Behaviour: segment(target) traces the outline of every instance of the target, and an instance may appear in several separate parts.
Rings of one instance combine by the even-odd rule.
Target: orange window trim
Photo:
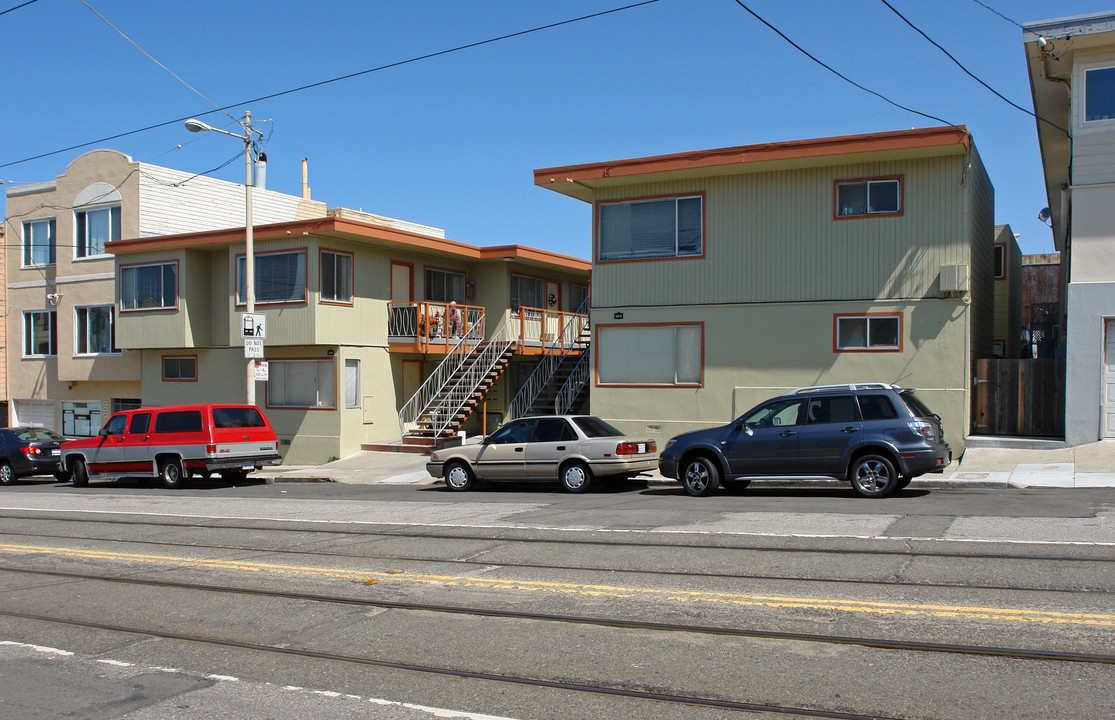
[[[332,412],[339,411],[344,408],[338,407],[337,368],[337,357],[321,357],[269,357],[264,359],[270,363],[279,363],[289,361],[331,361],[334,381],[334,390],[333,403],[332,407],[300,406],[271,406],[269,400],[269,390],[270,380],[265,382],[264,397],[265,407],[269,410],[281,411],[286,410],[301,411],[321,411]]]
[[[834,353],[902,353],[904,345],[904,312],[894,313],[850,313],[833,315],[833,325],[832,348]],[[842,318],[868,318],[872,317],[898,317],[898,347],[870,348],[839,348],[838,343],[838,321]]]
[[[253,252],[253,257],[278,254],[292,254],[299,253],[303,255],[306,269],[304,281],[304,300],[273,302],[261,301],[257,298],[253,299],[255,305],[263,305],[267,307],[275,307],[307,305],[309,299],[308,280],[309,282],[308,247],[259,252]],[[239,282],[238,266],[240,258],[246,258],[246,253],[237,253],[234,258],[233,271],[234,297],[238,298],[241,293]],[[247,304],[236,299],[235,308],[244,308]]]
[[[594,386],[608,388],[648,388],[671,389],[701,389],[705,387],[704,378],[705,356],[705,337],[703,321],[682,321],[680,322],[638,323],[618,323],[596,324],[593,329],[593,345],[597,350],[593,354],[594,372]],[[701,328],[701,350],[700,354],[701,380],[697,383],[673,384],[638,384],[616,383],[601,383],[599,377],[599,336],[601,330],[608,328],[657,327],[679,327],[682,326],[697,326]]]
[[[593,257],[596,264],[613,264],[655,262],[670,262],[696,260],[704,259],[706,255],[707,227],[707,200],[705,190],[696,192],[676,193],[660,195],[631,197],[627,198],[598,201],[595,205],[593,215],[594,228],[593,235]],[[599,233],[600,223],[600,206],[623,203],[634,203],[673,198],[698,197],[702,200],[701,252],[697,255],[673,256],[646,258],[604,260],[600,259],[599,247],[600,243]]]

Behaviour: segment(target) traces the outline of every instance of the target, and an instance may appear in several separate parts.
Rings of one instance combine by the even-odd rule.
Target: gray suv
[[[704,496],[714,492],[721,483],[733,487],[745,487],[754,477],[834,477],[848,480],[862,497],[884,497],[908,485],[912,478],[930,472],[942,472],[951,461],[951,449],[944,439],[940,417],[927,408],[911,389],[880,383],[802,387],[760,404],[728,425],[685,433],[668,441],[658,461],[661,473],[682,483],[689,495]]]

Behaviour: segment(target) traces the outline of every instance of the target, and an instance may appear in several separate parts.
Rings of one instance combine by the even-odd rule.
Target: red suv
[[[268,421],[254,405],[203,404],[144,408],[120,412],[111,416],[96,436],[63,442],[60,462],[63,474],[71,478],[75,486],[86,485],[90,477],[159,477],[166,488],[179,488],[190,475],[210,476],[214,471],[230,482],[243,481],[249,472],[280,461],[277,438]]]

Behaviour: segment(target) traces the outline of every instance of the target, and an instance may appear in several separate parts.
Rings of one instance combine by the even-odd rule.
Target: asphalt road
[[[216,482],[173,493],[127,481],[80,488],[43,482],[0,491],[0,716],[27,718],[305,717],[714,718],[730,717],[1091,718],[1115,716],[1115,497],[1110,490],[908,490],[885,500],[862,500],[843,488],[762,488],[697,499],[660,485],[572,496],[526,484],[500,485],[461,495],[430,485],[257,484],[232,487]]]

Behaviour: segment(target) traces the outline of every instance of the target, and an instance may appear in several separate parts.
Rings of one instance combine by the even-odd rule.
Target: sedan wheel
[[[463,463],[456,462],[449,465],[445,473],[446,486],[451,490],[458,491],[464,491],[469,489],[473,484],[475,479],[475,475],[469,466]]]
[[[560,478],[563,488],[572,493],[577,493],[584,492],[591,486],[593,478],[591,470],[587,466],[580,462],[573,462],[564,466],[561,471]]]
[[[707,496],[716,490],[719,485],[719,470],[711,461],[704,457],[695,457],[685,462],[682,468],[682,482],[687,493],[693,496]]]
[[[0,461],[0,485],[9,485],[14,484],[16,479],[12,466],[7,461]]]
[[[881,455],[868,454],[857,459],[849,473],[849,478],[857,492],[862,496],[872,498],[879,498],[888,496],[897,488],[898,478],[891,460]]]

